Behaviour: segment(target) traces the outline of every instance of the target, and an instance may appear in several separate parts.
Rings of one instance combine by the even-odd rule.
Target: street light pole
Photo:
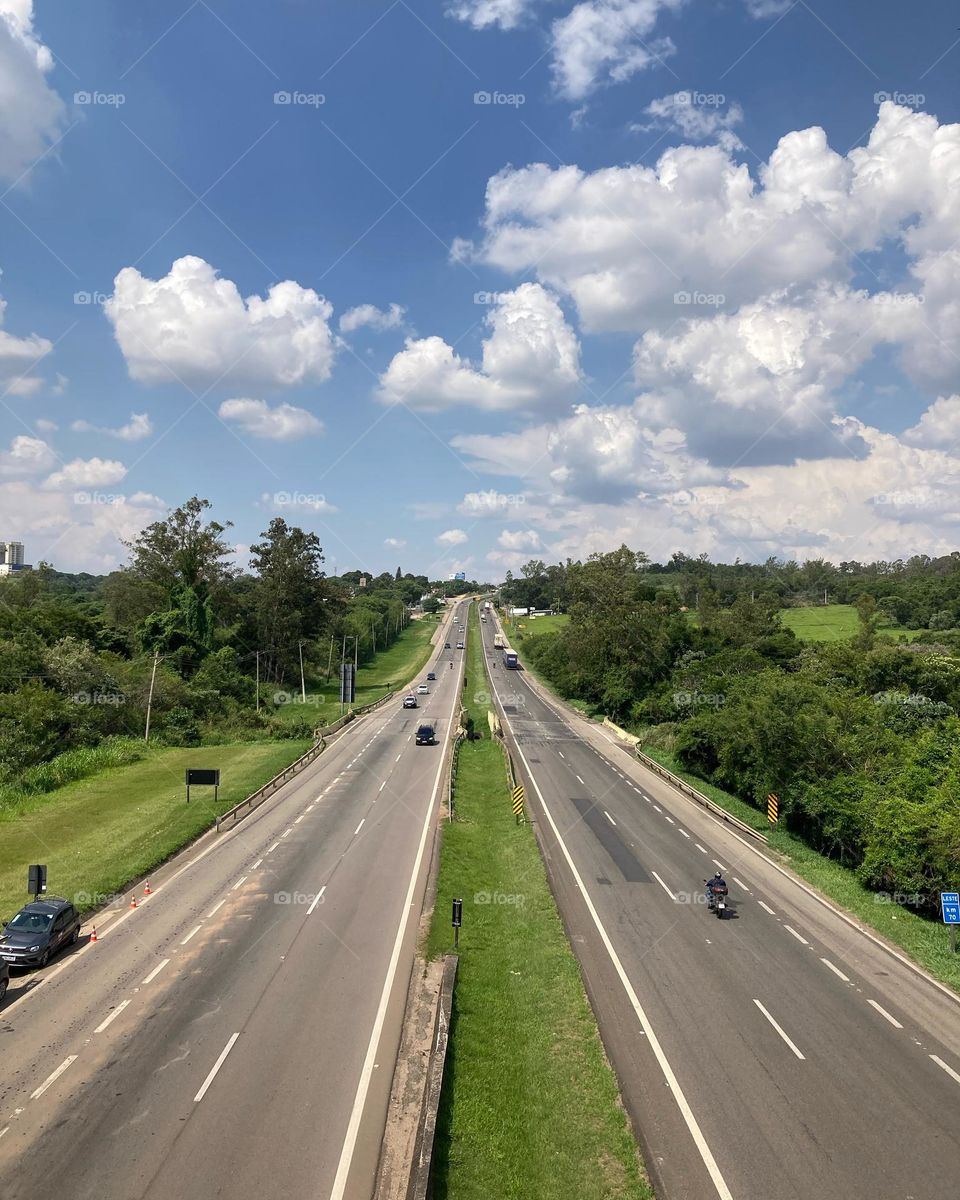
[[[145,730],[144,737],[145,742],[149,742],[152,702],[153,698],[155,681],[159,658],[159,651],[155,651],[152,668],[151,677],[146,712]]]
[[[302,648],[303,648],[303,642],[299,640],[298,645],[300,666],[302,702],[306,704],[305,679],[304,674]]]

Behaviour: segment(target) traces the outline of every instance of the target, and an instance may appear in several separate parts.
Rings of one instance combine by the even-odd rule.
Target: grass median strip
[[[463,743],[456,784],[456,821],[444,828],[437,901],[427,946],[431,956],[451,950],[450,899],[463,897],[463,923],[451,1038],[437,1129],[434,1172],[436,1200],[511,1200],[614,1200],[653,1197],[581,981],[578,965],[567,941],[531,828],[514,823],[503,756],[487,730],[488,686],[476,609],[470,609],[465,706],[481,739]]]

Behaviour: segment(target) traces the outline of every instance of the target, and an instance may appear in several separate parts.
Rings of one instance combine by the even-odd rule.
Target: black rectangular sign
[[[186,786],[197,785],[219,786],[220,782],[220,769],[208,769],[188,768],[186,771]]]

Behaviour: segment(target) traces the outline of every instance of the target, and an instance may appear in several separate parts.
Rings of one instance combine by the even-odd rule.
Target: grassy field
[[[371,662],[358,669],[355,708],[372,703],[388,693],[403,686],[426,665],[434,651],[430,641],[438,626],[438,619],[428,616],[410,623],[387,650],[377,654]],[[307,681],[308,702],[304,704],[299,700],[300,693],[296,688],[278,692],[285,699],[275,709],[277,717],[286,721],[305,721],[315,727],[331,723],[339,718],[339,682],[336,664],[330,682]],[[274,697],[268,692],[266,700],[271,701]]]
[[[487,732],[486,678],[476,609],[471,610],[469,642],[467,707],[482,738],[462,745],[456,788],[456,821],[444,828],[437,901],[427,949],[433,956],[451,950],[449,898],[463,896],[463,924],[449,1053],[438,1122],[435,1155],[435,1200],[618,1200],[653,1200],[634,1141],[619,1103],[615,1078],[604,1056],[593,1015],[549,888],[531,826],[515,825],[502,753]]]
[[[568,623],[569,617],[563,614],[532,617],[506,618],[503,623],[511,639],[520,640],[524,636],[543,633],[556,632]]]
[[[960,992],[960,955],[950,954],[948,930],[942,925],[919,917],[906,908],[889,902],[860,885],[852,871],[825,857],[779,826],[771,829],[763,813],[738,798],[682,770],[671,754],[644,745],[644,752],[703,793],[720,806],[756,829],[768,835],[770,848],[798,875],[857,918],[896,945],[938,979]]]
[[[29,898],[25,893],[27,865],[39,861],[48,865],[48,892],[74,899],[81,911],[95,907],[130,881],[153,868],[211,824],[215,816],[233,806],[306,751],[310,743],[294,740],[181,749],[151,748],[140,763],[112,768],[58,789],[27,814],[0,821],[0,917],[7,918]],[[184,774],[186,766],[220,768],[222,782],[216,807],[211,788],[193,788],[189,807],[185,801]]]
[[[781,611],[781,619],[784,626],[793,630],[797,637],[803,640],[816,641],[844,640],[854,636],[858,630],[858,619],[855,607],[851,605],[834,604],[814,607],[788,608]],[[923,631],[882,626],[878,631],[878,635],[896,640],[903,636],[910,641]]]

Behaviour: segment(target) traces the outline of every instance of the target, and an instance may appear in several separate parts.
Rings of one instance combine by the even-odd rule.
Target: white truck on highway
[[[502,634],[498,633],[494,637],[494,648],[499,649],[503,649],[506,645],[504,637]]]

